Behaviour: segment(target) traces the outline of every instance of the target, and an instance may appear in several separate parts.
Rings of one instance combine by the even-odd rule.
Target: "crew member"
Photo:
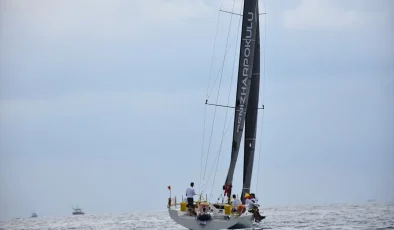
[[[193,187],[194,187],[194,183],[192,182],[191,181],[189,189],[188,187],[186,191],[187,203],[188,201],[187,207],[195,209],[194,208],[194,201],[193,197],[196,195],[195,191]]]
[[[233,194],[232,207],[232,212],[236,212],[240,215],[245,211],[245,207],[242,203],[240,199],[236,198],[236,196],[237,195]]]
[[[249,202],[249,212],[252,212],[254,216],[255,221],[258,222],[259,222],[265,218],[265,216],[261,216],[260,211],[259,213],[259,208],[258,199],[256,198],[254,193],[251,193],[249,199],[248,198]]]

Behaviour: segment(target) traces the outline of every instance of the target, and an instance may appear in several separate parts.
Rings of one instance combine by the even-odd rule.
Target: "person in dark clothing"
[[[211,215],[208,213],[207,212],[206,207],[203,207],[202,209],[202,213],[201,211],[197,218],[197,220],[204,221],[212,220],[211,219]]]

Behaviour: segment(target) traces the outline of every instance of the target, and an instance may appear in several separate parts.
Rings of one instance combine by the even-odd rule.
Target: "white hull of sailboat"
[[[196,230],[200,229],[209,230],[230,229],[234,229],[251,228],[253,225],[253,216],[249,214],[245,214],[240,216],[231,216],[230,219],[225,219],[225,216],[220,214],[213,216],[212,220],[206,221],[200,221],[195,218],[196,217],[185,215],[185,212],[182,212],[177,209],[169,209],[169,214],[172,219],[177,223],[189,229]]]

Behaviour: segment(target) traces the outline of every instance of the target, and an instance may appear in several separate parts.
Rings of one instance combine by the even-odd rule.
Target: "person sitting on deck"
[[[258,207],[256,210],[256,207],[252,200],[252,198],[250,194],[246,193],[245,196],[245,204],[248,210],[248,212],[252,213],[254,218],[254,221],[258,223],[259,222],[261,221],[260,214],[258,212]]]
[[[237,195],[233,194],[232,207],[232,212],[236,212],[240,215],[246,211],[245,207],[242,203],[240,199],[236,198],[236,196]]]
[[[251,193],[249,198],[249,212],[253,213],[254,217],[256,222],[260,222],[261,220],[265,218],[265,216],[261,216],[259,210],[259,208],[258,199],[256,198],[254,193]]]
[[[211,215],[209,214],[207,209],[207,205],[203,203],[201,203],[199,209],[200,209],[199,211],[199,215],[197,216],[197,220],[203,221],[207,221],[211,219]]]
[[[246,193],[244,197],[245,198],[244,202],[246,207],[248,210],[249,211],[251,210],[249,210],[253,205],[253,203],[251,199],[252,197],[251,198],[250,194]]]
[[[199,209],[199,213],[203,213],[204,211],[205,205],[206,207],[205,203],[199,203],[198,207]]]
[[[254,193],[250,193],[252,203],[253,202],[254,203],[258,203],[258,199],[256,198]]]

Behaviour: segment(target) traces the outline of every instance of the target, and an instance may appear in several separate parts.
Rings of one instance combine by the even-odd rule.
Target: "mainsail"
[[[253,169],[253,165],[254,159],[257,122],[258,108],[259,95],[260,77],[260,48],[259,21],[259,17],[257,17],[257,28],[255,40],[254,60],[252,74],[250,90],[246,116],[245,123],[245,131],[244,154],[243,184],[243,186],[241,198],[243,199],[245,193],[250,193],[251,182]],[[258,13],[258,6],[257,11]]]
[[[255,51],[256,37],[256,33],[258,25],[258,0],[244,0],[244,4],[242,28],[238,72],[237,90],[236,95],[235,112],[233,134],[232,151],[230,164],[225,184],[223,188],[229,198],[231,195],[233,176],[238,155],[242,136],[247,112],[249,96],[251,87],[251,81],[254,71],[253,71]]]

